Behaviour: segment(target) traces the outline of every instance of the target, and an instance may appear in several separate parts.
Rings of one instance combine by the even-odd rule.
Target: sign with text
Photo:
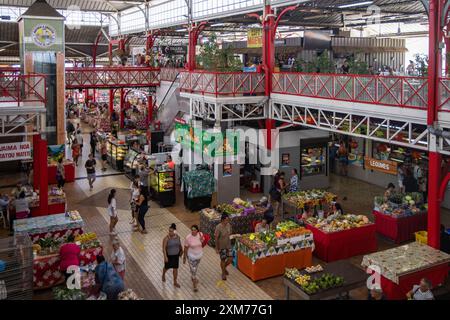
[[[393,161],[384,160],[380,160],[368,157],[364,157],[365,163],[365,167],[371,170],[373,170],[383,172],[388,174],[397,175],[397,162]]]
[[[15,143],[12,143],[0,144],[0,162],[3,161],[11,161],[27,159],[31,159],[31,143],[29,142],[19,142]]]
[[[250,48],[261,48],[262,46],[262,36],[263,36],[261,28],[252,28],[248,30],[247,39],[247,47]]]

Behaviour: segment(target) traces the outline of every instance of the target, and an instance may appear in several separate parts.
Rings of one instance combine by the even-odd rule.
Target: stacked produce
[[[289,279],[293,280],[300,286],[303,291],[309,295],[315,294],[321,291],[323,291],[343,285],[345,281],[343,277],[338,276],[328,273],[323,274],[315,276],[310,274],[303,274],[297,269],[286,269],[285,276]]]
[[[127,289],[127,290],[120,293],[119,292],[118,299],[119,300],[141,300],[143,299],[139,298],[137,294],[131,289]]]
[[[83,220],[82,219],[82,218],[78,211],[74,210],[75,211],[70,211],[66,213],[67,217],[68,217],[73,221]]]
[[[86,294],[79,289],[70,289],[64,286],[60,286],[62,287],[56,287],[53,289],[53,293],[55,300],[84,300],[87,298]]]
[[[312,190],[301,191],[286,193],[288,194],[283,195],[283,199],[291,203],[297,207],[297,208],[302,209],[306,206],[311,208],[332,202],[336,197],[336,195],[332,193],[322,190],[314,189]]]
[[[98,239],[96,234],[91,232],[92,233],[84,233],[75,237],[75,241],[79,244],[81,249],[83,250],[92,248],[96,248],[100,246],[100,242]]]
[[[321,218],[311,217],[307,219],[307,223],[322,231],[327,233],[336,232],[349,229],[361,227],[367,225],[371,223],[367,217],[363,215],[346,214],[346,215],[339,216],[332,219],[327,219]]]
[[[245,216],[250,214],[254,214],[256,212],[255,209],[251,203],[243,200],[239,198],[235,198],[232,203],[233,204],[219,204],[217,207],[217,211],[228,214],[231,216]]]
[[[403,194],[401,193],[393,193],[387,200],[383,197],[375,197],[375,210],[381,213],[397,218],[419,214],[424,212],[428,210],[428,205],[423,203],[423,197],[421,193],[414,192],[412,193]]]
[[[305,271],[308,273],[315,273],[323,271],[323,267],[319,264],[318,265],[305,268]]]
[[[59,252],[59,248],[61,244],[62,241],[60,239],[48,238],[40,238],[37,243],[33,245],[33,251],[38,255],[45,256],[43,255],[48,255]]]

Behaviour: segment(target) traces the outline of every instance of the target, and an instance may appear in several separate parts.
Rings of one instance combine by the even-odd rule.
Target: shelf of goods
[[[166,170],[161,168],[156,170],[151,174],[150,179],[150,185],[152,193],[152,197],[162,206],[172,206],[175,202],[175,170]]]
[[[64,280],[64,275],[60,270],[60,262],[59,249],[66,241],[66,237],[55,240],[52,238],[41,238],[33,246],[34,250],[33,271],[33,277],[34,289],[43,289],[52,287],[63,282]],[[95,233],[84,233],[76,236],[75,240],[81,249],[79,257],[81,267],[95,263],[97,255],[102,255],[103,249]]]
[[[144,163],[145,161],[142,157],[141,155],[142,153],[136,149],[130,148],[127,153],[124,160],[124,169],[126,176],[130,178],[130,179],[134,179],[134,178],[138,172],[139,165]],[[145,154],[145,156],[149,157],[149,154]]]
[[[215,246],[215,242],[214,235],[216,226],[220,223],[222,213],[227,213],[230,217],[230,222],[233,234],[245,234],[253,232],[253,224],[262,220],[264,216],[264,212],[259,208],[255,207],[251,204],[236,197],[233,202],[233,204],[221,204],[217,206],[217,209],[206,208],[201,210],[200,217],[200,229],[201,231],[212,236],[208,244],[213,247]]]
[[[185,207],[192,211],[195,211],[211,207],[212,192],[214,192],[215,182],[213,174],[205,168],[206,169],[198,169],[183,173],[183,177],[184,201]]]
[[[410,291],[414,285],[419,284],[421,279],[425,278],[429,279],[434,288],[445,282],[448,276],[449,269],[450,255],[417,242],[387,250],[367,255],[363,257],[362,266],[378,273],[380,276],[381,287],[386,297],[393,300],[402,300],[406,299],[406,293]],[[373,270],[376,266],[377,270]]]
[[[313,233],[291,221],[279,223],[276,227],[275,231],[270,231],[259,233],[244,234],[236,243],[238,256],[237,261],[239,270],[254,281],[270,278],[284,274],[286,268],[303,268],[311,266],[312,262],[312,251],[314,246]]]
[[[118,140],[111,140],[114,138],[110,138],[110,140],[107,140],[108,160],[108,161],[114,169],[118,170],[119,171],[123,171],[124,169],[124,159],[126,155],[128,150],[128,146],[126,145],[124,141]]]
[[[319,214],[329,211],[330,203],[336,198],[335,194],[322,190],[311,190],[292,192],[283,195],[282,200],[282,206],[283,219],[287,213],[287,215],[293,215],[297,216],[302,214],[306,207],[314,211]]]
[[[64,192],[56,187],[52,187],[49,191],[48,198],[48,206],[47,211],[43,212],[39,207],[40,203],[38,194],[34,194],[27,198],[29,201],[29,205],[32,217],[36,217],[41,216],[59,214],[66,212],[66,196]]]
[[[137,130],[130,130],[125,133],[125,139],[126,143],[131,147],[134,142],[138,142],[141,145],[145,145],[147,142],[147,138],[146,133],[145,131]]]
[[[302,300],[315,300],[341,298],[351,290],[366,286],[367,275],[362,269],[357,267],[346,261],[336,261],[323,266],[319,265],[301,270],[294,268],[287,268],[283,280],[286,290],[286,300],[289,300],[291,290],[295,292]]]
[[[74,161],[66,160],[62,163],[64,164],[65,178],[65,182],[74,182],[75,180],[75,165]],[[53,161],[52,161],[48,163],[48,168],[47,172],[48,178],[48,183],[51,184],[57,184],[56,176],[57,168],[57,163]]]
[[[315,248],[314,254],[323,261],[330,262],[342,259],[346,259],[355,256],[377,251],[377,244],[375,224],[371,223],[367,217],[362,215],[357,215],[347,214],[345,215],[327,219],[311,217],[306,220],[306,228],[310,230],[314,234]]]
[[[414,239],[414,233],[418,231],[422,231],[427,229],[427,204],[423,204],[423,196],[419,193],[404,194],[396,193],[389,196],[388,200],[383,197],[375,197],[373,215],[374,213],[377,234],[378,233],[396,243],[402,243]]]

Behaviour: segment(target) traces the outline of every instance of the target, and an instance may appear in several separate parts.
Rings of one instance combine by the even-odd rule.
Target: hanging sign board
[[[365,167],[368,169],[383,172],[388,174],[397,175],[397,162],[393,161],[384,160],[380,160],[368,157],[365,157]]]
[[[262,48],[262,29],[260,28],[253,28],[248,30],[247,39],[247,47],[250,48]]]
[[[31,143],[29,142],[19,142],[15,143],[12,143],[0,144],[0,162],[5,161],[13,161],[18,160],[31,159]]]

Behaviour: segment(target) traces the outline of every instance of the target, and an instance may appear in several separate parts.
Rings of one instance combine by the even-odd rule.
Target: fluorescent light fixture
[[[214,27],[223,26],[226,24],[224,23],[215,23],[217,24],[212,24],[211,27]]]
[[[340,9],[347,8],[357,7],[360,6],[369,5],[373,4],[373,1],[362,1],[364,2],[360,2],[348,4],[338,6],[338,8],[342,8]]]
[[[184,32],[188,30],[185,28],[181,29],[174,30],[177,32]]]
[[[5,51],[5,48],[2,48],[1,47],[0,52]]]

